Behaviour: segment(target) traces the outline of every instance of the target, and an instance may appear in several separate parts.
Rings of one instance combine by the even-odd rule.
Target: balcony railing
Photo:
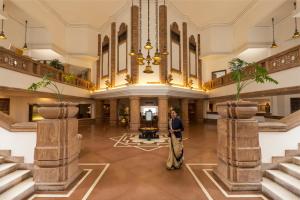
[[[277,54],[267,58],[258,62],[260,64],[267,69],[269,74],[281,71],[300,66],[300,45],[298,46],[297,46]],[[203,84],[204,89],[209,90],[210,90],[222,87],[228,85],[232,84],[235,82],[231,79],[232,75],[233,74],[229,73],[221,77],[211,80]],[[253,66],[246,66],[246,71],[252,72],[250,71],[255,70]]]
[[[94,84],[90,81],[89,81],[75,77],[74,80],[70,81],[66,81],[63,75],[67,75],[63,72],[64,71],[58,70],[48,65],[37,62],[26,56],[22,56],[2,47],[0,47],[0,67],[15,71],[26,74],[39,77],[42,77],[47,74],[50,73],[53,75],[51,80],[61,83],[73,86],[84,89],[91,90],[94,88]]]

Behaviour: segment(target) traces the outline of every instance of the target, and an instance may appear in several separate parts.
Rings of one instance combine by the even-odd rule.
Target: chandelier
[[[141,37],[142,31],[141,29],[142,25],[142,4],[141,0],[139,2],[139,49],[137,54],[135,53],[133,48],[132,48],[130,53],[128,54],[131,56],[136,56],[137,61],[138,65],[145,65],[145,61],[146,61],[146,65],[144,71],[142,72],[147,73],[153,73],[152,67],[151,65],[151,61],[153,61],[152,64],[155,65],[160,65],[161,59],[161,54],[159,50],[158,41],[158,0],[155,0],[155,13],[156,17],[155,22],[155,34],[156,41],[155,46],[156,50],[153,57],[151,57],[150,52],[153,48],[150,38],[150,0],[147,1],[148,6],[147,9],[147,24],[147,36],[148,36],[145,46],[144,44],[144,48],[147,52],[147,54],[145,58],[141,50],[142,46],[141,42],[142,40],[142,35]],[[162,55],[168,55],[167,49],[168,48],[164,47]]]

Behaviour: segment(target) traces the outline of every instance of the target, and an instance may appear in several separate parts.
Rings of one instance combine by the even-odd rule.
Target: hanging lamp
[[[136,56],[136,55],[135,48],[134,50],[132,43],[133,45],[133,35],[131,31],[131,49],[129,55],[132,56]],[[132,13],[133,7],[133,0],[132,0],[132,4],[131,11]]]
[[[155,10],[156,20],[155,18],[156,22],[156,51],[153,58],[153,63],[151,64],[156,65],[160,65],[161,57],[158,47],[158,0],[155,0]]]
[[[142,13],[141,15],[142,9],[142,4],[141,0],[139,0],[139,50],[137,55],[137,59],[138,65],[142,65],[146,64],[144,62],[145,59],[143,55],[141,50],[142,42],[142,35],[141,37],[142,32],[140,31],[142,31],[141,26],[142,28]]]
[[[274,31],[275,27],[274,22],[274,18],[272,18],[272,27],[273,37],[273,41],[271,47],[272,48],[277,48],[278,46],[275,41],[275,29]]]
[[[25,40],[23,48],[23,50],[27,50],[28,49],[27,42],[27,28],[28,22],[26,19],[25,24]]]
[[[294,17],[295,19],[294,18],[295,22],[294,20],[295,24],[295,31],[292,37],[294,39],[299,38],[300,36],[300,34],[297,27],[297,17]],[[294,2],[294,7],[295,11],[297,7],[297,4],[295,0]]]
[[[148,52],[146,59],[147,63],[147,65],[144,71],[142,72],[147,73],[153,73],[153,72],[152,68],[150,64],[152,59],[151,58],[150,53],[150,49],[152,49],[153,48],[151,43],[150,40],[150,0],[148,0],[148,26],[147,24],[148,32],[148,38],[145,46],[144,47],[144,48],[149,51]]]
[[[2,19],[1,22],[1,29],[0,38],[1,40],[6,39],[7,39],[6,35],[4,33],[4,19]],[[4,14],[5,5],[3,1],[3,8],[2,6],[3,12]]]
[[[161,53],[163,55],[168,55],[169,53],[167,49],[166,43],[168,42],[166,41],[165,41],[163,49]],[[165,1],[165,0],[164,1],[164,6],[166,6]]]

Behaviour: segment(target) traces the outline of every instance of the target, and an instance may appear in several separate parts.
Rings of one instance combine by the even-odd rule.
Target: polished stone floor
[[[216,126],[213,122],[204,124],[192,124],[185,130],[184,138],[185,165],[179,170],[169,171],[165,168],[165,164],[168,154],[168,149],[165,145],[148,151],[131,144],[118,145],[119,140],[112,140],[130,132],[124,128],[117,128],[104,125],[94,125],[81,127],[79,132],[83,135],[82,148],[80,158],[80,162],[85,170],[78,182],[71,186],[68,191],[58,193],[52,192],[36,194],[32,199],[61,199],[124,200],[195,200],[250,199],[267,199],[259,193],[249,192],[229,193],[216,178],[211,171],[216,161],[216,145],[217,141]]]

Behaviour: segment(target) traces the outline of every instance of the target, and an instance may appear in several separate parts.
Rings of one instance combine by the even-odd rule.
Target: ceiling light
[[[271,47],[272,48],[277,48],[278,46],[275,41],[275,29],[274,31],[275,27],[274,22],[274,18],[272,18],[272,25],[273,37],[273,41]]]

